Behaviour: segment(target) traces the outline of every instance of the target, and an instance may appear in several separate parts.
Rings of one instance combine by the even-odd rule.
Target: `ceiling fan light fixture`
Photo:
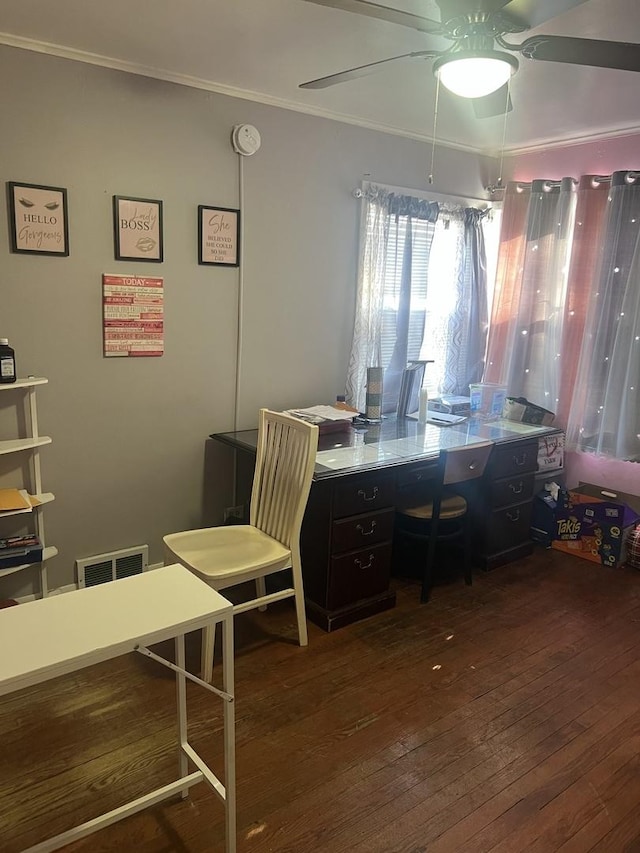
[[[433,68],[434,73],[445,87],[455,94],[467,98],[477,98],[485,96],[497,90],[504,85],[518,68],[518,62],[516,58],[504,52],[491,50],[479,52],[455,52],[443,57],[439,57],[434,63]]]

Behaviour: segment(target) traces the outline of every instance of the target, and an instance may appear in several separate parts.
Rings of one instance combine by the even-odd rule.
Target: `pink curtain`
[[[621,172],[613,173],[602,218],[601,234],[589,289],[584,330],[567,424],[567,440],[570,447],[616,459],[640,461],[640,172]]]
[[[602,244],[604,219],[609,195],[609,182],[598,182],[594,175],[584,175],[579,180],[576,214],[564,317],[562,375],[557,411],[557,423],[566,427],[573,396],[589,301],[598,265],[598,259]],[[580,395],[576,393],[576,401]]]
[[[484,381],[506,383],[509,395],[522,396],[556,413],[556,424],[566,428],[569,448],[612,459],[640,461],[640,172],[615,172],[611,177],[582,176],[577,184],[569,178],[558,182],[534,181],[530,187],[509,184],[506,191],[496,285]]]
[[[513,341],[515,320],[519,306],[523,264],[526,241],[526,221],[529,204],[530,192],[514,182],[510,182],[506,189],[502,216],[499,249],[491,319],[488,337],[486,365],[483,381],[493,383],[504,383],[506,379],[506,361],[503,355],[511,350]]]
[[[503,212],[503,225],[497,273],[497,289],[494,300],[485,378],[507,385],[509,395],[526,397],[535,404],[556,412],[561,378],[561,353],[567,281],[577,196],[574,179],[566,178],[561,181],[535,180],[530,188],[511,183],[507,189]]]

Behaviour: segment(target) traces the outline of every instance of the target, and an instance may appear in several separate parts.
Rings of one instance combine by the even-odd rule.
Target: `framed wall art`
[[[115,260],[142,261],[159,263],[163,262],[163,234],[162,201],[157,200],[118,196],[113,196]]]
[[[235,267],[239,267],[239,241],[240,211],[235,209],[198,205],[198,263],[202,265],[213,265]]]
[[[103,274],[103,337],[105,357],[131,357],[162,356],[164,352],[164,292],[163,279],[158,277]]]
[[[33,254],[69,256],[67,199],[67,192],[65,188],[54,187],[18,182],[7,182],[12,252]]]

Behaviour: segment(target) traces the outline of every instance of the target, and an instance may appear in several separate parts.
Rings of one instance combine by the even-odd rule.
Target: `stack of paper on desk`
[[[358,413],[356,410],[342,409],[328,405],[319,405],[305,408],[287,410],[286,413],[311,423],[318,426],[321,433],[337,431],[347,428]]]

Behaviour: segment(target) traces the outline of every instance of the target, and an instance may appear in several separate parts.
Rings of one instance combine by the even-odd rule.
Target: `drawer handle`
[[[373,534],[377,525],[376,520],[371,521],[370,529],[366,532],[361,524],[357,524],[356,528],[364,538],[364,536],[369,536]]]
[[[375,557],[372,553],[369,556],[369,562],[365,565],[358,559],[354,559],[354,564],[360,569],[365,570],[370,569],[373,565],[375,561]]]
[[[523,452],[520,457],[513,455],[513,461],[515,465],[520,467],[526,464],[527,458],[527,453]]]
[[[368,496],[366,491],[361,489],[358,492],[358,496],[363,498],[362,499],[369,502],[376,499],[379,491],[377,486],[374,486],[372,490],[372,495]]]
[[[523,489],[523,483],[524,482],[520,481],[518,487],[511,483],[509,484],[509,488],[511,489],[514,494],[518,494],[522,493]]]
[[[517,522],[520,518],[520,510],[516,510],[514,513],[508,512],[506,514],[507,518],[511,521],[513,522]]]

